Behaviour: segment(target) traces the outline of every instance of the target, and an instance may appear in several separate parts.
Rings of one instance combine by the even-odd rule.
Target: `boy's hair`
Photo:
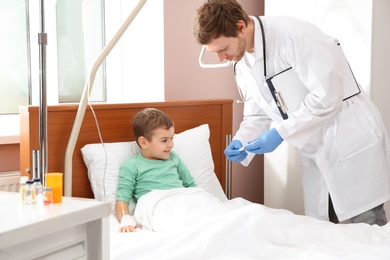
[[[159,128],[163,128],[167,130],[174,126],[173,120],[167,115],[161,111],[155,108],[145,108],[134,116],[132,120],[133,130],[134,136],[136,141],[138,145],[138,138],[141,136],[145,137],[149,142],[153,135],[153,131]]]
[[[193,33],[196,41],[202,45],[207,45],[214,39],[221,37],[219,36],[232,37],[236,37],[238,34],[237,23],[239,20],[243,21],[247,26],[250,19],[248,15],[239,3],[235,0],[206,0],[197,10],[194,21],[193,28]]]

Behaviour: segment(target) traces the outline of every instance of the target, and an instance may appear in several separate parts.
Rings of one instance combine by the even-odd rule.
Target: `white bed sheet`
[[[136,219],[144,225],[144,229],[131,233],[119,233],[119,224],[115,216],[110,216],[110,255],[112,260],[127,259],[235,259],[371,259],[390,259],[390,223],[383,227],[360,224],[335,224],[305,216],[296,215],[288,211],[269,208],[240,198],[233,199],[226,202],[222,202],[200,188],[185,188],[166,191],[154,191],[144,196],[139,200],[135,213]]]

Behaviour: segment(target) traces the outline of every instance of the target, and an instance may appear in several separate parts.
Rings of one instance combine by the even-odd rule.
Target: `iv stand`
[[[34,177],[41,179],[44,185],[44,176],[48,169],[48,161],[47,157],[48,153],[47,134],[47,104],[46,81],[46,56],[47,34],[43,31],[45,31],[45,21],[44,4],[44,0],[40,0],[39,3],[40,14],[39,12],[40,20],[40,32],[38,33],[39,55],[39,74],[40,90],[39,119],[39,138],[40,146],[38,162],[38,168],[36,173]]]

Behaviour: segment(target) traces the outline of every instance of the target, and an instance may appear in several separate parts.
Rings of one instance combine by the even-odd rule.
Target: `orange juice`
[[[61,173],[49,173],[45,174],[46,181],[45,184],[46,187],[50,187],[52,188],[53,198],[53,203],[58,203],[62,202],[63,181],[63,174]]]

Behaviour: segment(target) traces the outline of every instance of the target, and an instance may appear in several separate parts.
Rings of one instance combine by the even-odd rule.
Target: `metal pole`
[[[40,144],[39,157],[38,172],[36,177],[41,178],[43,185],[44,183],[44,176],[47,171],[48,162],[47,157],[48,153],[47,138],[47,104],[46,81],[46,56],[47,34],[43,31],[45,31],[45,21],[44,4],[44,0],[40,0],[39,4],[40,14],[40,32],[38,33],[39,55],[39,68],[40,90],[39,118],[39,132]]]

